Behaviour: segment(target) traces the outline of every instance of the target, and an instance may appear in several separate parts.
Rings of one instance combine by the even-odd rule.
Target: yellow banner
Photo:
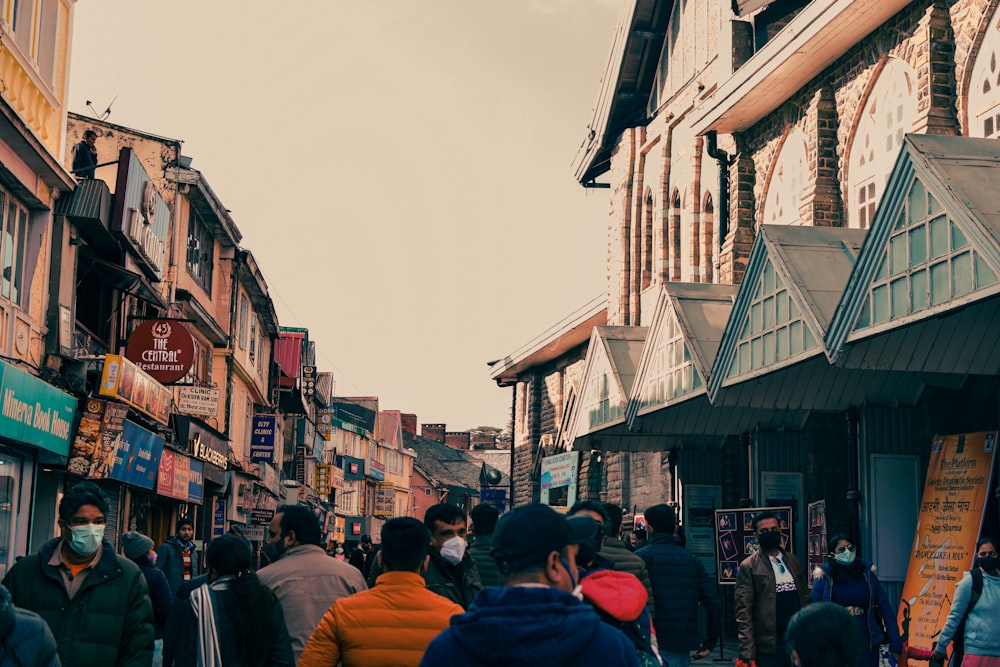
[[[989,492],[997,431],[935,437],[933,441],[926,482],[899,611],[899,624],[905,641],[913,648],[931,651],[948,615],[957,583],[972,566]]]

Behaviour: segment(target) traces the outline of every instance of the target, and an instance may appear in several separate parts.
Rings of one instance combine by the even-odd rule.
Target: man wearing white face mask
[[[59,525],[62,536],[43,545],[38,554],[28,556],[15,563],[2,582],[10,591],[14,604],[38,613],[48,624],[56,638],[61,664],[65,667],[104,665],[147,667],[152,663],[154,642],[153,611],[143,573],[134,563],[117,555],[112,544],[103,539],[108,502],[99,487],[89,482],[81,482],[65,492],[59,506]]]
[[[467,517],[462,507],[448,503],[432,505],[425,513],[424,524],[430,532],[430,562],[423,575],[427,588],[467,609],[483,587],[475,561],[466,551]],[[368,576],[368,583],[371,588],[383,569],[375,562]]]

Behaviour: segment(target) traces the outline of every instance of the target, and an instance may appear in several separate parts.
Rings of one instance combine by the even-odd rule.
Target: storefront
[[[62,461],[68,454],[76,411],[76,399],[28,373],[4,361],[0,361],[0,576],[4,575],[15,557],[29,553],[53,536],[56,514],[54,501],[61,481],[60,476],[46,470],[46,463]],[[32,507],[36,518],[32,523]]]
[[[179,509],[190,512],[182,515],[192,519],[195,525],[195,537],[199,540],[209,540],[218,530],[221,535],[228,529],[224,518],[221,525],[216,524],[216,511],[221,507],[223,512],[222,517],[226,516],[226,497],[229,480],[227,476],[229,443],[226,437],[196,417],[177,415],[175,419],[178,449],[183,449],[185,454],[191,457],[192,464],[202,463],[203,498],[201,504]]]

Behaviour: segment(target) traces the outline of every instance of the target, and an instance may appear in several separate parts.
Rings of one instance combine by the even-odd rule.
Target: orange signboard
[[[134,363],[123,356],[108,354],[105,359],[101,382],[98,392],[101,396],[111,397],[127,404],[163,424],[168,424],[172,399],[172,392],[154,379]]]
[[[899,622],[904,641],[912,648],[930,651],[948,615],[957,583],[972,566],[990,489],[997,431],[934,437],[923,497],[899,610]]]

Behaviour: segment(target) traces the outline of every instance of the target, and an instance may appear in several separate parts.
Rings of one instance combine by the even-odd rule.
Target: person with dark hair
[[[772,511],[763,511],[755,515],[752,523],[759,549],[739,563],[735,588],[735,607],[738,638],[738,656],[735,667],[789,667],[789,655],[784,644],[785,631],[792,616],[809,602],[809,591],[803,571],[797,558],[783,549],[778,516]]]
[[[429,563],[430,533],[422,523],[412,518],[396,518],[385,522],[381,532],[382,547],[378,555],[383,571],[373,588],[335,602],[326,613],[309,640],[298,663],[298,667],[377,667],[381,665],[417,666],[430,641],[447,627],[451,617],[464,611],[461,606],[428,590],[421,575]]]
[[[649,536],[647,544],[635,552],[645,563],[649,573],[656,609],[654,624],[660,657],[671,667],[687,667],[693,650],[702,658],[710,653],[721,635],[722,608],[715,583],[700,560],[688,552],[678,543],[675,535],[676,515],[674,508],[664,503],[647,508],[644,514]],[[706,637],[701,638],[698,610],[699,603],[707,613]]]
[[[854,541],[845,534],[839,533],[832,536],[828,542],[831,548],[826,563],[815,568],[811,598],[813,602],[832,602],[844,607],[857,623],[866,650],[862,652],[858,667],[878,667],[880,663],[881,646],[885,643],[898,660],[902,652],[902,642],[898,626],[896,610],[875,573],[875,565],[859,558]]]
[[[98,154],[96,148],[97,133],[93,130],[89,129],[84,132],[84,139],[75,145],[72,150],[72,172],[79,179],[93,179],[95,176],[95,168],[98,163]]]
[[[646,607],[651,617],[655,619],[655,602],[648,570],[644,560],[626,546],[621,538],[622,530],[623,511],[621,507],[612,503],[604,503],[602,507],[609,522],[604,524],[606,539],[599,553],[603,557],[612,563],[612,570],[627,572],[636,576],[645,588],[647,593],[647,603]]]
[[[49,627],[39,615],[33,612],[18,608],[13,605],[9,591],[0,584],[0,665],[23,667],[60,667],[55,639]]]
[[[163,659],[163,634],[172,604],[172,595],[167,581],[163,573],[155,567],[157,556],[152,539],[142,533],[131,531],[123,534],[121,538],[122,551],[125,556],[139,567],[146,581],[154,613],[154,655],[152,667],[160,667]]]
[[[499,512],[496,507],[488,504],[479,504],[470,511],[470,517],[473,523],[473,530],[476,540],[468,550],[470,555],[475,562],[483,586],[502,586],[502,580],[495,561],[490,553],[493,545],[493,535],[499,516]]]
[[[473,667],[492,665],[548,665],[564,667],[580,667],[592,665],[613,665],[617,667],[637,667],[639,663],[634,645],[622,633],[602,621],[593,608],[579,600],[576,559],[577,544],[592,537],[582,523],[575,524],[547,505],[534,503],[515,508],[501,517],[495,529],[493,555],[504,578],[504,588],[484,588],[467,613],[452,618],[450,626],[430,643],[420,664],[424,667],[452,666]]]
[[[449,599],[467,609],[483,586],[476,564],[466,549],[467,519],[463,508],[449,503],[441,503],[429,507],[425,513],[424,524],[430,533],[430,562],[423,575],[428,589]],[[368,585],[372,587],[382,571],[377,562],[372,568],[368,578]]]
[[[206,563],[208,570],[208,583],[192,591],[181,615],[175,659],[176,664],[184,666],[215,667],[277,667],[294,665],[290,641],[281,606],[272,592],[260,582],[252,570],[252,551],[247,541],[235,535],[225,534],[213,540],[206,550]]]
[[[268,530],[267,541],[281,558],[259,572],[260,581],[274,592],[282,606],[296,663],[306,643],[332,602],[367,589],[364,578],[358,570],[345,561],[329,558],[322,546],[322,533],[317,516],[307,507],[300,505],[283,505],[278,507]]]
[[[374,562],[374,550],[371,535],[365,534],[360,537],[359,545],[352,550],[348,559],[348,562],[359,570],[366,579],[370,571],[372,562]]]
[[[950,644],[955,643],[952,660],[959,656],[961,667],[995,667],[1000,664],[1000,632],[997,627],[1000,616],[1000,557],[996,540],[991,537],[982,537],[976,544],[976,559],[972,570],[965,573],[957,585],[951,607],[932,657],[944,661]],[[961,651],[958,645],[961,641]]]
[[[135,564],[117,555],[112,544],[104,538],[108,502],[100,488],[90,482],[81,482],[66,490],[59,504],[58,513],[61,536],[44,544],[37,554],[27,556],[13,565],[2,580],[16,606],[35,612],[47,623],[57,642],[63,667],[91,667],[95,665],[113,665],[117,667],[149,667],[152,661],[154,644],[153,611],[143,574]]]
[[[194,531],[193,522],[190,518],[182,517],[176,522],[176,534],[167,538],[157,551],[156,566],[164,573],[172,594],[176,594],[182,583],[198,576],[202,573],[200,565],[200,553],[193,541]]]
[[[791,663],[796,667],[844,667],[859,664],[863,651],[862,639],[858,626],[844,607],[830,602],[820,602],[810,605],[795,613],[789,621],[784,643],[790,654]]]

